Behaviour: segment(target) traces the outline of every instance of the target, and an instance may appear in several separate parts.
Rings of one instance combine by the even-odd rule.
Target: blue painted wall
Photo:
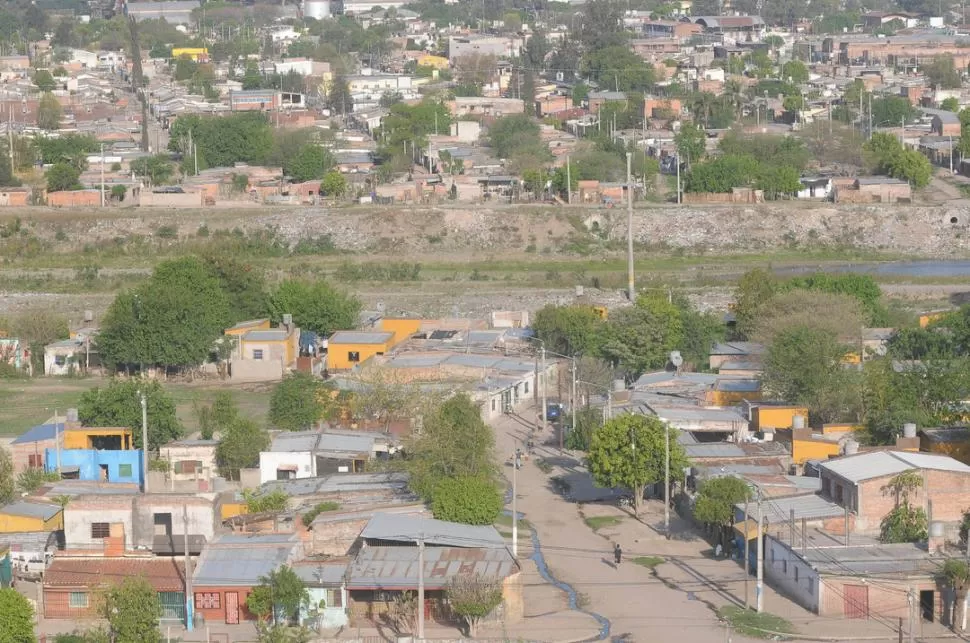
[[[66,467],[79,467],[79,479],[87,481],[102,481],[102,465],[107,465],[108,473],[108,482],[129,483],[142,484],[142,450],[116,450],[108,451],[88,449],[61,449],[60,454],[60,464],[62,469]],[[57,467],[58,457],[55,449],[45,449],[45,467],[47,471],[56,471]],[[122,475],[121,465],[129,465],[130,473],[126,471],[126,475]]]

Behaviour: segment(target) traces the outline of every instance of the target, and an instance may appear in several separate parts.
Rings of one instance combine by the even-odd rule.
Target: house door
[[[868,618],[869,613],[868,586],[864,585],[844,585],[844,613],[846,618]]]
[[[226,624],[239,624],[239,617],[238,592],[226,592],[225,600],[226,606]]]

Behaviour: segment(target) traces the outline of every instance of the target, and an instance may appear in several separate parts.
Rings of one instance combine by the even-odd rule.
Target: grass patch
[[[734,605],[727,605],[718,609],[718,615],[727,622],[737,632],[743,635],[756,638],[778,640],[776,633],[789,634],[796,633],[793,625],[788,621],[778,616],[764,612],[760,613]]]
[[[547,462],[544,458],[538,458],[534,460],[536,465],[542,472],[547,474],[551,472],[553,468],[551,464]]]
[[[498,516],[494,522],[494,525],[510,528],[512,527],[512,516],[503,513]],[[525,519],[520,518],[518,522],[518,530],[531,530],[533,525]],[[509,537],[511,537],[511,533],[509,533]]]
[[[594,517],[588,517],[584,519],[585,524],[594,531],[604,528],[615,526],[622,522],[622,518],[611,516],[598,516]]]
[[[649,569],[653,569],[657,566],[666,561],[663,558],[655,556],[642,556],[631,559],[633,563]]]

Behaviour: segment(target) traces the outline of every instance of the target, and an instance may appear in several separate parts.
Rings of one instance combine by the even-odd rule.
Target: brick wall
[[[370,516],[356,517],[336,523],[332,522],[316,526],[311,533],[310,546],[312,550],[309,554],[316,555],[324,555],[339,556],[346,555],[357,538],[369,520]]]
[[[932,519],[948,523],[956,523],[960,521],[964,512],[970,507],[970,475],[961,473],[932,470],[924,470],[924,487],[912,492],[909,497],[911,505],[926,508],[927,495],[932,501]],[[891,475],[862,482],[858,487],[859,497],[859,512],[857,520],[857,529],[861,532],[877,533],[882,518],[895,507],[895,498],[892,492],[882,490],[891,481]]]
[[[906,596],[909,589],[913,588],[917,593],[922,590],[934,590],[934,620],[939,621],[943,615],[943,603],[939,589],[935,581],[928,576],[924,579],[908,579],[897,581],[890,579],[880,579],[878,583],[868,583],[859,578],[831,577],[822,576],[820,582],[820,595],[819,615],[827,617],[844,617],[853,611],[853,604],[846,605],[846,596],[862,596],[867,598],[869,615],[895,620],[899,618],[908,619],[909,611]]]

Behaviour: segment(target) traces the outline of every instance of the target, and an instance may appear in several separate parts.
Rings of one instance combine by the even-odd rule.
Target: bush
[[[472,525],[488,525],[493,523],[503,508],[503,497],[494,483],[487,479],[474,477],[461,477],[441,480],[433,492],[432,511],[436,519]]]
[[[321,513],[331,511],[335,511],[339,509],[340,505],[334,502],[323,502],[316,505],[307,512],[302,515],[302,521],[305,527],[309,527],[317,516]]]

